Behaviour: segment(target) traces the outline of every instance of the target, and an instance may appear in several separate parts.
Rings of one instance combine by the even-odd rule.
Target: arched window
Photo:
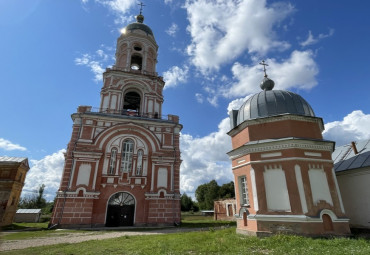
[[[129,139],[126,139],[123,143],[122,155],[121,160],[121,172],[128,172],[130,171],[132,167],[132,163],[133,151],[134,144],[133,140]]]
[[[141,98],[139,94],[135,92],[127,92],[124,97],[123,114],[132,115],[137,115],[140,111],[140,106]]]
[[[109,173],[110,175],[114,175],[115,173],[116,160],[117,150],[118,149],[114,148],[111,150],[111,154],[109,166]]]
[[[136,175],[138,176],[142,175],[143,158],[143,150],[138,150],[137,157],[137,162]]]

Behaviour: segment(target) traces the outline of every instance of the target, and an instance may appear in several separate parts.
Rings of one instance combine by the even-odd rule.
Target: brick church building
[[[228,133],[232,140],[232,150],[228,154],[232,162],[232,169],[235,179],[235,186],[237,206],[237,232],[245,234],[261,236],[276,233],[291,233],[307,235],[346,235],[350,234],[349,226],[340,194],[331,156],[334,149],[334,142],[323,139],[322,133],[324,129],[323,120],[315,115],[311,107],[300,95],[285,90],[273,90],[274,82],[268,78],[265,71],[265,77],[261,83],[262,91],[250,97],[238,110],[230,111],[231,129]],[[262,61],[262,65],[267,65]]]
[[[100,107],[96,110],[90,106],[79,106],[76,113],[72,114],[73,126],[72,135],[66,151],[64,169],[50,225],[66,228],[79,227],[92,227],[105,226],[109,227],[126,226],[172,225],[180,222],[180,188],[179,179],[181,163],[179,145],[179,137],[182,126],[179,122],[179,117],[174,115],[163,116],[162,111],[164,80],[156,73],[157,53],[158,47],[151,29],[143,23],[144,18],[141,13],[136,17],[137,21],[126,26],[117,41],[116,61],[112,68],[107,68],[103,76]]]

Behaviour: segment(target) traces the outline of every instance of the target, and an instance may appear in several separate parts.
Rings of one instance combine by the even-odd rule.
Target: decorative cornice
[[[148,200],[164,200],[169,199],[180,200],[180,196],[176,194],[166,194],[162,197],[160,197],[160,194],[156,193],[145,193],[145,199]]]
[[[87,199],[85,198],[94,199],[98,199],[100,194],[100,192],[83,192],[83,196],[78,196],[78,192],[77,190],[75,191],[66,191],[68,192],[58,191],[57,193],[57,197],[60,198],[65,198],[63,197],[72,198],[76,198]]]
[[[99,160],[103,154],[104,153],[98,152],[86,152],[78,151],[74,151],[73,154],[74,157],[77,158],[87,158],[97,160]]]
[[[302,139],[298,138],[290,138],[282,140],[283,139],[273,140],[259,141],[258,143],[246,144],[242,146],[227,153],[229,155],[230,159],[234,159],[243,156],[247,154],[265,152],[274,151],[278,151],[290,149],[299,149],[312,150],[327,151],[331,152],[334,146],[333,143],[334,142],[322,140],[318,141]]]
[[[318,163],[316,162],[329,163],[333,163],[333,161],[332,160],[322,159],[309,158],[295,157],[291,157],[287,158],[282,158],[263,160],[255,161],[251,161],[232,167],[232,170],[248,165],[255,164],[259,164],[264,163],[262,164],[270,163],[274,163],[288,161],[306,161],[313,162]]]

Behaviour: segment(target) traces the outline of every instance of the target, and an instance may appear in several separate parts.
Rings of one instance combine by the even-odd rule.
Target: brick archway
[[[106,225],[108,227],[130,226],[134,226],[135,203],[135,198],[130,194],[126,192],[119,192],[112,195],[108,202],[107,208]]]

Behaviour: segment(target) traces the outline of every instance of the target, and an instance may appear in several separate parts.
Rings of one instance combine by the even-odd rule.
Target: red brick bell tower
[[[274,82],[266,76],[265,61],[261,61],[265,71],[265,76],[261,84],[262,91],[252,96],[237,110],[230,111],[231,129],[228,133],[232,140],[232,150],[228,154],[232,162],[232,169],[235,179],[235,183],[237,206],[237,233],[262,236],[277,233],[290,233],[306,235],[348,235],[350,232],[335,174],[331,154],[334,149],[334,142],[323,139],[322,134],[324,127],[322,119],[315,115],[310,105],[299,95],[288,91],[280,90],[273,90]]]
[[[73,126],[72,136],[67,148],[64,170],[53,213],[51,224],[69,228],[82,226],[87,227],[101,226],[114,227],[119,226],[172,225],[180,222],[180,164],[179,135],[182,128],[178,116],[173,115],[163,116],[162,111],[164,80],[156,73],[157,53],[158,47],[151,29],[143,23],[144,17],[140,11],[137,21],[126,26],[117,41],[116,64],[102,75],[104,83],[101,92],[100,108],[95,109],[90,106],[80,106],[76,113],[72,114]]]

